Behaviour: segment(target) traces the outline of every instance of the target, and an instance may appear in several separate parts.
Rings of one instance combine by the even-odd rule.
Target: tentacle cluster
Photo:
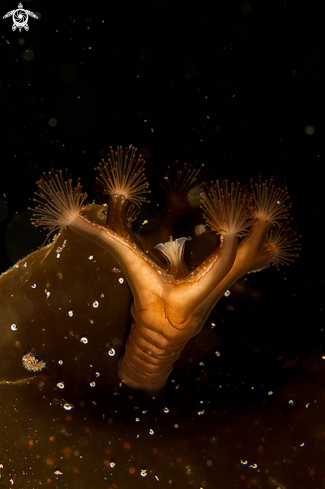
[[[123,149],[123,146],[118,146],[115,152],[110,146],[110,153],[108,156],[108,161],[102,160],[96,170],[98,174],[97,180],[104,193],[112,197],[117,195],[122,196],[127,200],[139,208],[143,202],[148,201],[143,194],[150,193],[144,172],[145,161],[141,155],[136,155],[137,149],[133,147]]]
[[[43,173],[43,177],[37,182],[39,188],[35,193],[36,197],[32,200],[38,204],[35,208],[35,211],[31,219],[34,226],[44,226],[45,229],[50,229],[47,238],[53,233],[69,225],[79,214],[88,195],[82,192],[82,187],[78,178],[76,186],[73,186],[71,178],[68,178],[68,173],[66,169],[66,179],[64,178],[61,170],[55,171],[53,170],[47,173]]]
[[[206,223],[214,232],[221,235],[228,234],[232,234],[239,237],[246,236],[253,221],[253,209],[251,203],[252,197],[245,187],[238,182],[229,184],[228,180],[217,180],[214,186],[208,188],[206,194],[204,191],[201,195],[203,205],[202,206]]]

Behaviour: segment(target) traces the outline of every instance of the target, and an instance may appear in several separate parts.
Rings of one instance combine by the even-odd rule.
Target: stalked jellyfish
[[[288,215],[287,192],[284,188],[277,188],[273,179],[263,181],[259,179],[249,187],[238,182],[231,183],[226,180],[218,180],[203,191],[204,170],[185,165],[183,170],[170,171],[164,186],[168,196],[168,203],[158,226],[150,236],[144,236],[134,232],[130,223],[149,191],[144,172],[144,161],[134,147],[126,148],[118,147],[116,151],[110,150],[107,162],[102,161],[97,169],[99,186],[108,198],[107,206],[101,208],[102,214],[108,213],[102,220],[92,219],[91,206],[84,207],[85,198],[79,180],[74,188],[70,179],[65,180],[61,172],[44,174],[39,182],[35,200],[37,204],[32,220],[35,225],[49,227],[49,234],[66,227],[74,234],[97,245],[116,259],[127,280],[133,295],[131,310],[133,321],[124,352],[119,361],[118,374],[122,382],[133,388],[153,391],[162,388],[166,383],[175,362],[189,339],[200,332],[215,304],[236,281],[246,273],[266,268],[271,263],[277,266],[294,261],[298,249],[296,233],[290,226]],[[194,201],[198,202],[198,195],[201,202],[201,208],[206,225],[216,236],[213,250],[196,266],[187,265],[184,258],[184,250],[189,236],[176,237],[177,221],[184,210],[190,208]]]

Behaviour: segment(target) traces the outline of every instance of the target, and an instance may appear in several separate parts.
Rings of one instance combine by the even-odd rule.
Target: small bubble
[[[224,294],[225,297],[227,297],[231,295],[231,294],[230,290],[227,290]]]
[[[218,351],[215,351],[215,355],[218,357],[222,356],[220,355],[222,354]]]
[[[35,283],[31,285],[31,288],[35,289],[36,288],[36,284]]]
[[[124,279],[122,277],[118,279],[119,283],[122,284],[124,283]]]
[[[88,339],[86,337],[82,337],[80,340],[81,343],[86,344],[88,343]]]
[[[149,429],[149,434],[152,435],[154,434],[154,430],[153,429]]]
[[[93,381],[92,382],[91,381],[89,385],[91,386],[89,387],[95,387],[96,383]]]
[[[292,405],[294,405],[294,401],[293,400],[289,400],[289,404]]]
[[[98,308],[99,304],[99,302],[98,301],[94,301],[93,303],[93,307],[96,308]]]
[[[116,349],[112,348],[108,351],[108,355],[111,356],[111,357],[115,355],[115,350]]]
[[[175,429],[178,429],[179,427],[180,426],[176,423],[173,425]]]
[[[170,408],[166,407],[162,410],[166,413],[169,413],[169,409]]]
[[[137,416],[135,419],[136,422],[139,422],[140,420],[139,416],[138,418]]]
[[[73,317],[73,312],[71,309],[68,313],[69,318],[70,317]]]
[[[68,411],[72,409],[73,409],[73,405],[68,403],[65,403],[63,406],[64,409]]]
[[[273,395],[273,391],[268,391],[268,395],[270,396]]]
[[[141,469],[140,475],[143,477],[146,477],[147,476],[147,472],[146,469]]]
[[[57,386],[59,389],[64,389],[65,385],[64,386],[64,382],[59,382],[58,381]]]
[[[116,464],[114,463],[116,462],[110,462],[110,467],[113,468],[114,468]]]
[[[63,365],[63,360],[59,360],[58,363],[59,365]]]
[[[11,330],[13,331],[17,331],[18,328],[17,328],[16,324],[12,324],[11,326]]]
[[[100,372],[96,372],[95,375],[97,379],[100,375]]]
[[[94,256],[93,258],[93,255],[91,255],[87,258],[90,260],[93,260]]]

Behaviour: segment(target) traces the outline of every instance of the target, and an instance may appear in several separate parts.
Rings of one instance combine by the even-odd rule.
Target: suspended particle
[[[18,328],[17,328],[16,324],[12,324],[10,328],[11,328],[12,331],[17,331]]]
[[[169,409],[170,408],[166,407],[163,409],[164,413],[169,413]]]
[[[86,344],[88,343],[88,339],[86,337],[82,337],[80,340],[81,343]]]
[[[108,351],[108,355],[111,356],[111,357],[115,355],[115,350],[116,349],[112,348]]]
[[[46,367],[46,363],[43,361],[38,359],[32,351],[30,351],[22,357],[22,361],[23,365],[28,371],[37,372],[41,371]]]
[[[118,279],[119,283],[122,284],[124,283],[124,279],[122,277]]]
[[[59,382],[58,381],[57,386],[59,389],[64,389],[65,385],[64,386],[64,382]]]
[[[89,387],[95,387],[96,383],[93,381],[92,382],[91,381],[89,385],[91,386]]]
[[[114,463],[116,462],[110,462],[110,467],[113,468],[114,468],[116,464]]]
[[[227,297],[231,295],[231,294],[230,290],[227,290],[224,294],[225,297]]]
[[[147,476],[147,472],[146,469],[141,469],[140,474],[142,477],[146,477]]]
[[[69,318],[70,317],[73,317],[73,312],[71,309],[68,313]]]
[[[154,434],[154,430],[153,429],[149,429],[149,434],[152,435]]]
[[[93,307],[96,308],[98,308],[99,304],[99,302],[98,301],[94,301],[93,303]]]

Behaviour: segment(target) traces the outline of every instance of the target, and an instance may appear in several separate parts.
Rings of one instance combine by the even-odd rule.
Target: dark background
[[[288,359],[305,348],[322,347],[324,340],[322,311],[324,291],[323,245],[324,99],[325,60],[324,55],[324,18],[311,4],[280,1],[175,2],[159,0],[125,1],[74,3],[24,1],[24,8],[39,14],[40,20],[29,19],[29,32],[11,31],[12,19],[1,19],[0,69],[1,73],[0,115],[1,122],[0,185],[0,221],[1,229],[0,267],[3,271],[43,242],[45,235],[30,225],[28,208],[40,175],[51,168],[68,168],[75,178],[79,176],[89,194],[94,183],[94,168],[111,146],[134,144],[148,156],[147,175],[155,199],[160,179],[174,159],[200,161],[209,167],[214,177],[238,177],[246,181],[261,174],[265,178],[273,175],[286,182],[293,203],[292,214],[301,234],[302,251],[296,263],[277,272],[275,267],[252,279],[252,285],[269,298],[262,313],[279,336],[285,330]],[[1,17],[8,11],[17,8],[15,1],[1,3]]]

